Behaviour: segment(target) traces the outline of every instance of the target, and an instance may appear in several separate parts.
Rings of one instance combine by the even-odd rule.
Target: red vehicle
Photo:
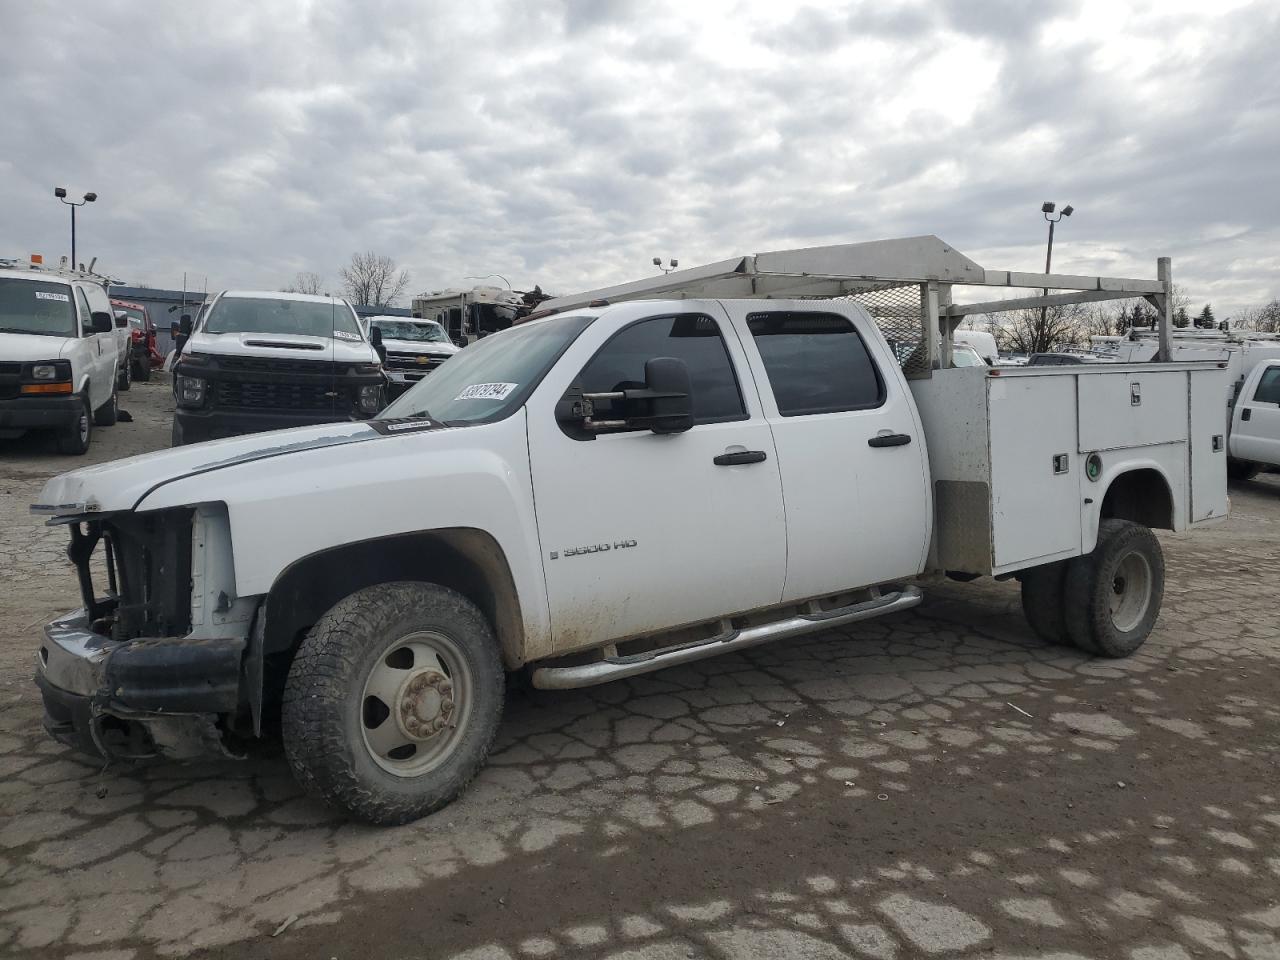
[[[132,302],[112,298],[111,303],[117,314],[125,314],[129,320],[132,338],[131,362],[133,378],[140,381],[146,381],[150,379],[151,368],[163,366],[164,358],[157,346],[155,326],[149,315],[146,307]]]

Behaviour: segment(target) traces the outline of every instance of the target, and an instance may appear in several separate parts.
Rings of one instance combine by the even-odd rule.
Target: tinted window
[[[858,332],[847,318],[835,314],[779,311],[751,314],[746,318],[765,366],[780,414],[787,417],[873,408],[884,402],[885,386]]]
[[[644,387],[644,363],[653,358],[672,357],[683,360],[688,367],[693,392],[692,403],[695,424],[746,419],[746,414],[736,378],[718,324],[710,317],[699,314],[683,314],[645,320],[624,329],[603,346],[578,377],[584,393],[610,392],[622,389]],[[595,403],[596,419],[608,419],[614,413],[612,401]]]
[[[1264,372],[1260,379],[1253,398],[1254,402],[1280,404],[1280,368],[1274,367]]]

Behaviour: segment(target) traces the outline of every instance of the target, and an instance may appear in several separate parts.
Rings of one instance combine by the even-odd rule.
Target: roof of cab
[[[333,302],[348,303],[344,298],[325,295],[315,295],[276,291],[226,290],[219,295],[224,298],[243,298],[266,299],[327,303]]]

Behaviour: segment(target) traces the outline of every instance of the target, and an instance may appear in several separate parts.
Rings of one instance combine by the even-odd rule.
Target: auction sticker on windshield
[[[469,399],[500,400],[504,399],[519,386],[515,383],[496,382],[490,383],[473,384],[463,389],[456,399],[460,400]]]
[[[63,302],[71,302],[68,294],[56,293],[41,291],[35,291],[35,299]]]

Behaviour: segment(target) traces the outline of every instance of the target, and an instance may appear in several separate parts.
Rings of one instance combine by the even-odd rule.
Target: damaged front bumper
[[[226,753],[218,718],[234,714],[239,706],[243,657],[247,642],[244,637],[194,638],[143,638],[120,642],[91,631],[86,613],[82,609],[45,625],[45,636],[38,653],[35,681],[44,699],[46,731],[61,743],[105,759],[137,759],[159,756],[175,759]]]

